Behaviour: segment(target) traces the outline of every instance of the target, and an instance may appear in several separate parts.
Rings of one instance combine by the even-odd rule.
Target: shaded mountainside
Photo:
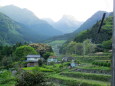
[[[17,31],[21,28],[20,25],[16,24],[16,22],[11,19],[7,16],[1,13],[0,14],[0,44],[4,44],[7,43],[5,44],[9,43],[12,44],[18,42],[19,41],[23,42],[24,41],[23,37],[24,36]]]
[[[22,9],[18,7],[11,5],[3,7],[0,8],[0,12],[1,12],[8,16],[12,19],[16,21],[17,22],[18,22],[27,28],[29,28],[29,29],[28,33],[31,34],[31,38],[35,39],[34,40],[34,42],[37,40],[43,40],[48,38],[51,37],[59,35],[60,35],[64,34],[62,32],[57,30],[45,21],[38,18],[30,11],[26,9]]]
[[[44,38],[45,39],[47,38],[43,35],[37,33],[37,31],[35,32],[32,31],[32,29],[26,27],[26,26],[15,21],[10,18],[2,13],[0,13],[0,44],[2,45],[11,44],[15,44],[17,42],[39,42]]]
[[[54,37],[49,40],[61,40],[59,39],[68,40],[75,39],[73,38],[77,35],[75,34],[78,34],[83,31],[89,29],[100,20],[101,20],[101,19],[103,15],[103,13],[106,13],[106,19],[107,17],[112,15],[112,13],[108,13],[104,11],[99,11],[97,12],[83,23],[77,30],[72,33],[65,34],[63,35]]]

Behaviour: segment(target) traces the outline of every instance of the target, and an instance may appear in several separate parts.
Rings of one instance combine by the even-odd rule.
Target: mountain
[[[55,22],[50,19],[44,19],[55,28],[60,31],[64,33],[70,33],[74,31],[79,28],[82,23],[82,22],[75,20],[76,19],[72,16],[65,15],[57,22]]]
[[[113,22],[113,18],[114,17],[110,16],[109,17],[105,19],[102,27],[100,31],[100,33],[98,33],[98,28],[101,22],[102,21],[100,21],[93,25],[93,27],[87,30],[83,31],[75,37],[74,41],[78,42],[82,42],[86,39],[92,39],[90,40],[94,43],[98,43],[96,44],[101,43],[104,41],[110,40],[112,37],[112,29],[113,25],[112,20]]]
[[[24,39],[22,34],[17,31],[22,28],[21,27],[20,25],[19,25],[14,21],[7,16],[0,12],[0,45],[5,44],[13,44],[20,41],[20,42],[24,42]]]
[[[106,17],[108,17],[110,13],[109,13],[105,11],[99,11],[97,12],[84,22],[80,27],[81,28],[79,28],[75,31],[74,32],[74,33],[78,33],[84,30],[90,29],[94,24],[97,24],[95,23],[102,19],[103,13],[106,13]]]
[[[103,15],[103,13],[106,13],[106,19],[109,15],[110,17],[112,15],[111,11],[110,13],[103,11],[99,11],[95,13],[93,14],[95,15],[93,15],[82,24],[78,29],[71,33],[65,34],[60,36],[56,36],[49,39],[50,40],[61,40],[59,39],[63,40],[61,39],[66,40],[70,40],[74,39],[76,35],[85,30],[89,29],[100,20],[101,20],[101,19]]]
[[[7,5],[9,6],[2,7],[0,8],[0,12],[1,12],[10,17],[10,18],[23,25],[27,28],[29,28],[28,31],[29,29],[28,33],[29,33],[34,37],[30,37],[34,39],[34,43],[36,40],[43,40],[48,38],[51,37],[59,35],[62,35],[63,33],[61,31],[57,30],[48,23],[47,22],[36,17],[32,12],[27,9],[22,9],[16,6],[12,5]],[[41,36],[40,38],[38,37]],[[38,39],[35,39],[36,38]]]
[[[102,27],[100,31],[100,33],[98,33],[98,28],[100,25],[101,21],[99,21],[95,24],[92,26],[93,27],[89,29],[81,32],[77,35],[76,36],[75,38],[70,41],[65,42],[60,48],[59,52],[63,54],[67,53],[67,54],[71,52],[79,55],[78,51],[79,53],[80,49],[82,53],[83,51],[82,52],[84,45],[86,45],[87,44],[86,41],[86,39],[88,43],[88,38],[89,39],[89,43],[93,43],[94,44],[96,44],[95,49],[96,51],[101,52],[106,50],[106,52],[108,48],[109,50],[112,49],[112,34],[113,22],[112,24],[113,20],[113,16],[110,16],[104,20]],[[93,44],[88,45],[90,44],[88,44],[86,48],[85,49],[88,47],[91,46],[93,47],[90,47],[90,48],[94,47],[91,45]],[[90,50],[91,49],[88,49],[88,53]],[[77,50],[75,50],[75,48],[76,47]],[[76,46],[74,47],[72,46]]]

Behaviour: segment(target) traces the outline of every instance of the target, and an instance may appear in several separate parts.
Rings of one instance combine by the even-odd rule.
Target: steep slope
[[[88,19],[75,31],[71,33],[66,34],[59,36],[54,37],[49,40],[61,40],[59,39],[67,40],[71,40],[78,34],[82,31],[85,30],[89,29],[100,20],[101,20],[101,19],[103,15],[103,13],[106,13],[106,18],[111,15],[112,15],[112,13],[108,13],[104,11],[99,11],[97,12]]]
[[[83,42],[87,40],[87,42],[88,42],[90,43],[86,46],[90,46],[90,47],[87,51],[87,55],[89,51],[90,54],[93,50],[93,47],[95,51],[95,47],[97,52],[101,51],[102,53],[102,51],[112,49],[112,40],[111,42],[112,34],[112,29],[113,25],[112,20],[113,22],[113,18],[114,17],[110,16],[109,17],[105,19],[101,30],[100,33],[98,33],[98,29],[101,21],[97,22],[94,26],[93,24],[93,27],[87,30],[81,32],[77,35],[76,36],[72,41],[68,41],[61,46],[59,51],[64,54],[66,53],[70,53],[71,51],[71,54],[75,52],[79,55],[80,53],[80,55],[84,54],[82,53],[84,49],[83,50],[84,44]],[[75,50],[75,46],[76,48],[78,50]],[[86,39],[90,39],[89,41]]]
[[[21,27],[17,24],[15,23],[17,22],[15,22],[7,16],[2,13],[0,13],[0,44],[12,44],[18,42],[18,41],[23,42],[24,42],[23,35],[18,32],[18,31]]]
[[[45,21],[38,18],[30,11],[26,9],[22,9],[18,7],[11,5],[8,6],[2,7],[0,8],[0,12],[1,12],[5,14],[14,20],[24,25],[26,26],[24,27],[30,28],[31,34],[32,32],[35,36],[36,34],[36,37],[40,35],[45,36],[41,39],[45,39],[49,37],[60,35],[63,33],[57,30]]]
[[[81,25],[79,29],[78,29],[73,33],[78,33],[84,30],[90,29],[95,23],[96,25],[96,21],[97,23],[100,19],[101,20],[103,13],[106,13],[106,17],[110,16],[108,15],[110,14],[104,11],[99,11],[97,12],[93,15],[87,20],[85,21],[87,22],[85,22]]]
[[[82,22],[75,20],[76,19],[72,16],[65,15],[57,22],[53,22],[53,21],[49,19],[44,19],[55,28],[60,31],[64,33],[70,33],[74,31],[79,28],[82,23]]]
[[[112,37],[112,29],[113,25],[112,20],[113,22],[113,18],[114,17],[110,16],[106,19],[105,19],[101,30],[100,33],[96,33],[98,32],[98,28],[100,24],[100,21],[95,24],[92,28],[82,32],[78,35],[75,37],[74,41],[78,42],[82,42],[86,39],[92,39],[90,40],[94,43],[102,43],[104,41],[110,40]]]

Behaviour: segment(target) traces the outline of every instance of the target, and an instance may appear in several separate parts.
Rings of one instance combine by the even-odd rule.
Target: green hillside
[[[109,17],[106,19],[105,19],[101,30],[100,33],[96,33],[98,32],[98,27],[99,29],[100,22],[98,22],[90,29],[86,30],[82,32],[78,35],[75,37],[74,41],[78,42],[82,42],[86,39],[92,39],[90,40],[94,43],[102,43],[104,41],[110,40],[112,36],[112,21],[113,17],[111,16]]]
[[[16,22],[11,19],[7,16],[1,13],[0,14],[0,44],[13,44],[19,41],[22,42],[24,41],[23,36],[17,31],[21,28],[20,27],[17,23],[16,25]]]
[[[60,53],[67,54],[77,54],[79,55],[88,54],[101,51],[107,51],[112,49],[112,39],[111,41],[112,35],[112,21],[113,17],[111,16],[105,19],[101,30],[99,34],[98,31],[98,30],[100,23],[100,21],[98,22],[94,25],[93,26],[93,27],[87,30],[83,31],[77,35],[76,36],[72,41],[68,41],[64,44],[63,45],[60,49]]]

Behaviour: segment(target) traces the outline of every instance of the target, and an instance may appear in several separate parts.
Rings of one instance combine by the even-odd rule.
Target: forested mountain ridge
[[[0,13],[0,44],[8,44],[6,43],[11,44],[18,42],[18,41],[23,42],[24,41],[23,37],[24,36],[17,31],[21,28],[17,23],[16,25],[16,22],[11,19],[7,16],[2,13]]]
[[[29,28],[28,33],[30,34],[34,34],[32,35],[31,35],[31,39],[35,39],[31,41],[36,42],[38,42],[38,40],[40,41],[48,38],[51,37],[63,34],[62,32],[57,30],[45,21],[40,19],[34,15],[31,11],[27,9],[23,9],[15,6],[14,5],[11,5],[3,7],[0,8],[0,12],[4,13],[6,15],[17,22],[21,24],[27,28]],[[25,32],[27,31],[22,30]]]
[[[105,19],[101,30],[99,34],[98,31],[98,30],[100,23],[100,21],[95,24],[91,29],[86,30],[82,32],[78,35],[75,37],[74,41],[78,42],[82,42],[86,39],[92,39],[90,40],[94,43],[102,43],[104,41],[110,40],[112,37],[112,29],[113,25],[112,20],[113,22],[113,17],[111,16]]]

